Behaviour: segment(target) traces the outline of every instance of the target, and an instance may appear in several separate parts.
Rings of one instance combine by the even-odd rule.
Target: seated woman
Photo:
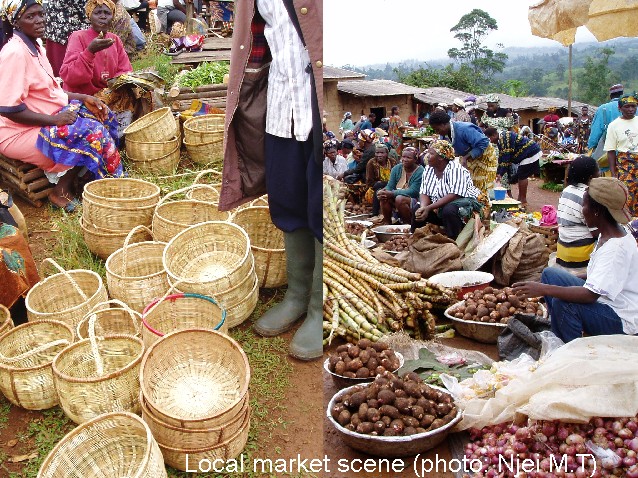
[[[156,13],[161,25],[161,32],[168,34],[170,34],[174,23],[184,23],[186,20],[186,13],[185,0],[158,0]],[[196,11],[200,11],[200,3],[197,0],[193,1]]]
[[[379,216],[380,204],[377,195],[377,191],[385,187],[388,183],[392,169],[398,162],[388,156],[389,152],[388,147],[383,143],[377,143],[374,157],[368,163],[366,167],[366,183],[369,187],[365,197],[367,201],[373,205],[372,210],[373,216]]]
[[[583,199],[590,181],[600,175],[597,161],[588,156],[578,156],[569,166],[566,179],[567,185],[561,194],[558,204],[558,215],[559,234],[557,246],[556,264],[567,269],[576,270],[587,266],[594,247],[595,240],[590,229],[587,225],[583,213]]]
[[[64,92],[55,79],[44,51],[37,41],[44,33],[45,19],[41,0],[10,0],[4,4],[5,10],[0,13],[6,16],[15,29],[10,40],[0,52],[0,153],[12,158],[33,164],[44,170],[50,182],[56,185],[48,197],[53,205],[71,211],[76,205],[72,188],[75,177],[83,165],[96,177],[121,176],[123,172],[119,153],[113,138],[116,131],[116,123],[113,115],[102,101],[85,94]]]
[[[596,247],[591,256],[585,280],[558,268],[546,268],[541,277],[541,282],[524,282],[512,284],[517,295],[528,297],[544,296],[550,313],[552,331],[565,342],[579,338],[584,333],[591,335],[638,334],[638,251],[634,237],[620,224],[627,224],[631,218],[626,203],[628,193],[625,185],[615,178],[592,178],[583,199],[583,214],[588,227],[598,229],[600,233]]]
[[[481,193],[473,184],[468,171],[455,161],[455,153],[451,144],[444,140],[438,140],[430,145],[427,158],[428,163],[423,173],[421,185],[419,206],[415,213],[415,220],[413,224],[413,230],[427,223],[432,223],[443,226],[446,235],[455,240],[464,227],[463,217],[469,217],[473,211],[481,212],[482,207],[477,199]]]
[[[497,170],[498,160],[498,152],[479,127],[471,123],[457,122],[452,122],[446,112],[436,110],[430,117],[429,124],[442,139],[449,140],[453,147],[456,155],[461,157],[461,164],[469,170],[473,183],[478,189],[487,195],[487,190],[493,188]]]
[[[345,171],[346,171],[347,167],[345,158],[338,154],[336,141],[332,140],[324,141],[324,151],[323,174],[336,178]]]
[[[401,162],[392,168],[389,181],[385,188],[378,190],[377,195],[380,203],[380,207],[383,217],[382,224],[388,225],[392,223],[392,214],[395,209],[403,224],[410,224],[412,207],[419,195],[419,187],[421,183],[423,171],[423,167],[417,164],[417,159],[418,151],[412,147],[407,147],[402,150]]]

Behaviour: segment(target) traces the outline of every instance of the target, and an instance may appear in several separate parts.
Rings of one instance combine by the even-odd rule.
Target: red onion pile
[[[527,426],[519,427],[512,424],[503,424],[469,430],[472,441],[465,446],[465,456],[468,463],[473,463],[472,472],[463,476],[475,478],[499,478],[503,477],[532,478],[583,478],[587,477],[600,478],[638,478],[638,418],[606,418],[596,417],[586,424],[570,424],[557,421],[529,421]],[[594,454],[587,446],[588,442],[608,451]],[[479,461],[482,465],[481,470],[477,472]]]

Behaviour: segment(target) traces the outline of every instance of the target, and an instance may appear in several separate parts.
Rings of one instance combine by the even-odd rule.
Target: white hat
[[[465,102],[461,99],[456,97],[452,103],[461,108],[465,108],[466,106]]]

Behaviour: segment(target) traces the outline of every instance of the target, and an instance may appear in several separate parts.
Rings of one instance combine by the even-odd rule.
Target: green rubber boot
[[[290,233],[284,233],[288,287],[283,300],[268,310],[253,326],[254,330],[260,335],[268,337],[280,335],[293,327],[294,323],[306,313],[310,299],[310,295],[313,277],[313,269],[315,264],[314,253],[314,237],[309,229],[300,229]]]
[[[301,360],[313,360],[322,357],[323,353],[323,339],[322,332],[323,310],[323,251],[322,244],[315,239],[314,269],[313,274],[311,294],[306,317],[303,323],[296,332],[291,342],[290,349],[290,355]]]

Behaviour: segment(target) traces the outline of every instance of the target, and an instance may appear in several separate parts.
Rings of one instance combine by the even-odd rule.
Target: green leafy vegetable
[[[444,373],[455,377],[460,380],[472,377],[478,370],[487,369],[491,367],[474,364],[449,366],[438,361],[434,353],[425,348],[419,349],[419,358],[416,360],[406,360],[403,366],[398,371],[399,376],[409,372],[416,372],[426,383],[440,386],[444,386],[440,379],[440,375]]]
[[[218,62],[206,62],[202,63],[197,67],[180,76],[178,81],[180,87],[188,87],[194,89],[200,86],[215,84],[219,84],[223,82],[224,75],[229,73],[229,63],[220,61]]]

